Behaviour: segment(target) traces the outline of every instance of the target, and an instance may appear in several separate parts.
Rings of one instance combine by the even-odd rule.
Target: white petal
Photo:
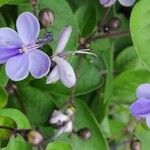
[[[46,84],[49,84],[57,82],[59,80],[59,76],[57,67],[56,65],[50,73],[47,79]]]
[[[147,116],[146,119],[146,123],[149,128],[150,128],[150,116]]]
[[[121,3],[120,4],[126,7],[128,7],[132,6],[135,2],[135,0],[117,0]]]
[[[72,30],[72,26],[68,25],[70,26],[66,26],[63,30],[59,36],[58,42],[56,50],[55,55],[60,53],[63,52],[64,49],[71,35]]]
[[[70,88],[74,86],[76,83],[76,77],[73,69],[71,65],[65,60],[61,58],[56,56],[56,57],[53,58],[53,61],[56,62],[56,63],[58,67],[58,71],[60,79],[66,87]]]
[[[108,3],[104,4],[104,7],[110,7],[114,4],[115,4],[117,0],[110,0]]]
[[[69,133],[72,132],[73,128],[73,124],[72,121],[69,121],[68,124],[67,122],[65,126],[60,129],[64,131],[63,132]]]
[[[51,124],[54,124],[58,122],[59,121],[63,122],[68,121],[69,117],[63,114],[62,112],[55,110],[52,114],[50,121]]]

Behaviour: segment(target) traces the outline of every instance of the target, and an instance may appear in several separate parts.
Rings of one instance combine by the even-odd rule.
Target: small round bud
[[[83,128],[77,131],[77,135],[81,138],[87,140],[90,138],[92,134],[91,129],[87,128]]]
[[[106,23],[103,27],[103,31],[106,33],[110,31],[115,31],[119,29],[121,25],[121,22],[119,18],[115,17],[113,18],[111,18],[108,23]]]
[[[37,3],[37,0],[30,0],[31,4],[31,5],[35,7]]]
[[[39,132],[32,130],[28,132],[27,136],[27,140],[30,144],[34,145],[38,145],[42,142],[43,138],[41,134]]]
[[[141,142],[137,139],[133,139],[130,144],[130,146],[131,150],[141,150]]]
[[[55,18],[54,14],[51,10],[44,8],[46,9],[42,9],[39,14],[39,19],[42,26],[46,28],[50,26],[54,23]]]
[[[76,110],[75,107],[70,107],[66,109],[65,114],[69,116],[73,116]]]

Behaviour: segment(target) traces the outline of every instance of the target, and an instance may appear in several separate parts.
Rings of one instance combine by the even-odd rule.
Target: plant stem
[[[127,31],[115,32],[108,34],[98,35],[92,38],[91,41],[95,41],[95,40],[108,38],[119,37],[127,36],[131,33],[130,32],[129,30],[125,30]]]

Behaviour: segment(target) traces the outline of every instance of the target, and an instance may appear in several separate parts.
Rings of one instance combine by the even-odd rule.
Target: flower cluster
[[[60,79],[64,85],[68,87],[69,88],[75,85],[76,81],[76,77],[73,69],[69,63],[60,55],[64,53],[64,49],[70,37],[72,31],[72,27],[70,26],[65,27],[65,28],[61,33],[58,40],[58,44],[56,50],[56,51],[53,56],[49,57],[47,54],[40,50],[41,47],[51,41],[52,37],[48,37],[48,39],[40,39],[38,38],[40,31],[40,25],[38,20],[34,15],[29,12],[25,12],[21,14],[20,14],[17,20],[16,26],[17,28],[17,33],[15,30],[6,27],[0,28],[0,64],[6,64],[5,67],[6,73],[9,78],[14,81],[19,81],[25,79],[29,74],[30,72],[33,77],[38,79],[43,77],[47,75],[50,70],[52,60],[56,65],[52,71],[49,75],[47,81],[47,83],[53,83],[59,80]]]
[[[146,118],[146,123],[149,128],[150,126],[150,84],[142,84],[137,88],[136,93],[137,100],[130,106],[130,108],[131,114],[138,119],[144,118],[145,120]]]
[[[71,133],[73,129],[73,122],[75,110],[72,106],[71,108],[69,108],[64,112],[63,112],[60,110],[54,110],[49,121],[50,124],[57,129],[58,129],[58,131],[54,138],[56,138],[63,133]]]
[[[99,0],[101,5],[103,5],[105,7],[110,7],[117,2],[117,0]],[[132,6],[135,2],[135,0],[118,0],[118,1],[122,6],[127,7],[128,7]]]

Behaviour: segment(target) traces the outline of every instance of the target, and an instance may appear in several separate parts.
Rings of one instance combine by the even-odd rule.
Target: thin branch
[[[130,30],[125,30],[127,31],[116,32],[108,34],[98,35],[92,38],[91,41],[94,41],[100,39],[111,38],[118,37],[122,37],[130,35]]]

